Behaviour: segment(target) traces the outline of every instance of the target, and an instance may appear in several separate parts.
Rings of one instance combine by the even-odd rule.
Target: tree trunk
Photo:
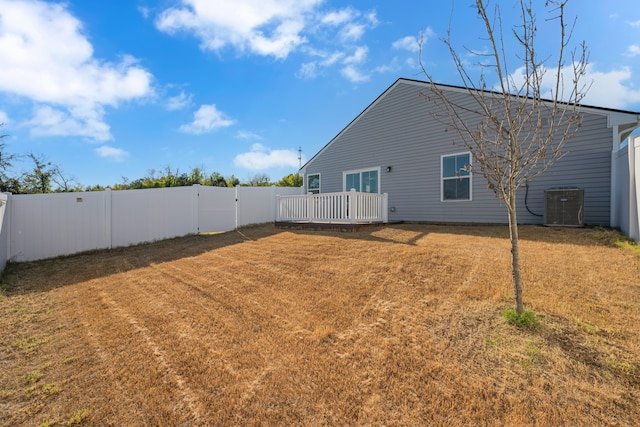
[[[521,315],[524,311],[522,291],[522,282],[520,269],[519,246],[519,241],[516,208],[516,200],[515,191],[512,191],[508,210],[512,260],[512,271],[514,290],[514,296],[516,312]]]

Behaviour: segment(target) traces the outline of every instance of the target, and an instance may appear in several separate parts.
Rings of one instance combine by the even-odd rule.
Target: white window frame
[[[311,193],[316,194],[322,193],[321,192],[322,181],[321,178],[321,173],[310,173],[305,176],[305,186],[307,194]],[[318,177],[318,188],[316,189],[311,189],[308,187],[309,179],[310,177],[314,176],[317,175]],[[316,191],[317,189],[317,193],[316,193],[312,191]]]
[[[459,177],[444,177],[444,158],[465,155],[469,155],[469,164],[472,165],[473,160],[472,155],[470,151],[462,152],[441,155],[440,160],[440,182],[441,202],[447,202],[445,203],[454,202],[469,202],[473,200],[472,195],[472,188],[473,190],[472,179],[473,173],[469,170],[469,175],[461,178]],[[444,181],[453,179],[469,179],[469,199],[444,199]]]
[[[362,187],[362,173],[365,172],[377,171],[378,181],[377,192],[371,194],[381,194],[381,168],[379,165],[378,167],[374,167],[358,169],[345,171],[343,173],[342,187],[346,192],[350,191],[350,189],[346,189],[346,176],[350,174],[354,174],[358,173],[360,177],[360,192],[363,192]]]

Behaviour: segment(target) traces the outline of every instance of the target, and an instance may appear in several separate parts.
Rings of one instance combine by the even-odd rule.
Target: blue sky
[[[450,17],[454,44],[482,51],[488,46],[479,38],[481,27],[467,0],[445,1],[403,0],[354,1],[310,0],[156,0],[69,1],[0,0],[0,114],[7,152],[42,154],[82,185],[108,185],[145,176],[150,169],[161,170],[167,166],[185,173],[198,166],[209,173],[233,174],[244,181],[257,174],[267,174],[274,182],[298,169],[298,150],[301,146],[303,163],[317,152],[399,77],[424,79],[418,64],[417,38],[424,33],[423,61],[438,83],[459,84],[450,57],[440,39],[445,36]],[[590,50],[590,66],[586,81],[594,82],[584,104],[635,111],[640,111],[640,11],[635,0],[571,0],[566,14],[578,18],[573,45],[585,40]],[[538,15],[540,25],[539,52],[555,53],[554,34],[543,10]],[[500,1],[504,26],[510,27],[516,17],[513,0]],[[16,172],[29,168],[27,161],[15,163]]]

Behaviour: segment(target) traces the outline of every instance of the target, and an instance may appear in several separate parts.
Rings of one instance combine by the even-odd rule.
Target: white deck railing
[[[278,196],[276,221],[281,222],[310,222],[333,223],[363,223],[388,222],[388,197],[386,193],[382,194],[363,193],[352,190],[348,192],[312,194],[289,196]]]

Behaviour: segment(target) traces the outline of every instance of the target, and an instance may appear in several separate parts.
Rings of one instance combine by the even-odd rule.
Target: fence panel
[[[232,188],[198,186],[198,232],[222,232],[234,230],[236,211],[235,206],[236,190]]]
[[[268,222],[270,217],[271,197],[271,187],[236,187],[237,209],[237,216],[236,223],[238,227],[253,224]]]
[[[28,261],[53,257],[109,247],[105,233],[105,198],[102,192],[94,193],[68,193],[10,196],[10,228],[9,232],[10,258],[16,261]]]
[[[195,216],[193,203],[194,192],[192,187],[175,187],[171,188],[116,191],[111,192],[111,212],[112,246],[118,247],[182,236],[197,232],[197,225],[194,221]]]
[[[239,227],[254,224],[264,223],[274,221],[276,217],[277,201],[276,199],[278,195],[298,195],[303,194],[303,188],[299,187],[242,187],[238,186],[236,195],[237,201],[237,221],[236,225]]]

